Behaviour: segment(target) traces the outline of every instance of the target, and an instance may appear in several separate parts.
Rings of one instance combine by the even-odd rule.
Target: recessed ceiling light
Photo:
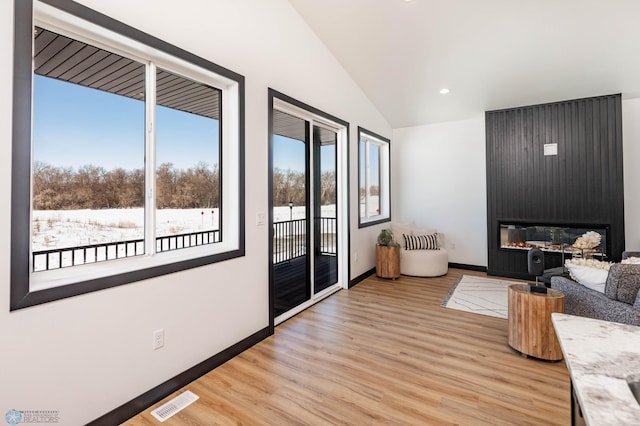
[[[443,88],[440,90],[440,94],[447,94],[451,91],[447,88]]]

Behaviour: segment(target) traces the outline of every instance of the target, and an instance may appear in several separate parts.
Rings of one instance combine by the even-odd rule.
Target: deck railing
[[[307,223],[306,219],[297,219],[288,221],[274,222],[273,227],[273,263],[277,265],[307,255],[307,250],[306,243]],[[315,219],[316,229],[320,231],[316,235],[316,243],[319,248],[319,254],[326,255],[336,255],[336,246],[337,224],[336,218],[321,217]]]
[[[89,245],[38,251],[32,253],[32,272],[37,272],[116,259],[144,255],[144,239],[137,239],[125,241],[104,243]],[[156,252],[165,252],[178,249],[220,242],[220,235],[219,230],[204,231],[156,237]]]
[[[37,272],[122,258],[144,255],[144,239],[131,240],[38,251],[32,253],[32,266],[33,272]],[[273,223],[274,233],[274,264],[282,263],[307,255],[306,240],[306,218]],[[211,230],[166,236],[156,237],[156,252],[162,252],[220,242],[220,234],[218,230]],[[315,219],[316,229],[320,231],[316,234],[316,241],[320,255],[336,255],[336,247],[337,223],[336,218],[321,217]]]

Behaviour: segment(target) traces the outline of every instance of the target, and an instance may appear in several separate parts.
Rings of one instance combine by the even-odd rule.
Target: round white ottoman
[[[412,250],[400,249],[400,273],[404,275],[423,277],[433,277],[445,275],[448,270],[448,254],[446,249],[432,250]]]

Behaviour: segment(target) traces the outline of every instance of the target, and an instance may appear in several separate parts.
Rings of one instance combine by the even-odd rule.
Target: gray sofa
[[[564,293],[565,297],[565,313],[580,316],[640,326],[640,264],[613,264],[610,268],[605,286],[604,294],[586,287],[568,278],[557,276],[551,278],[551,288],[556,289]],[[626,253],[627,256],[633,255],[638,256],[634,253]]]

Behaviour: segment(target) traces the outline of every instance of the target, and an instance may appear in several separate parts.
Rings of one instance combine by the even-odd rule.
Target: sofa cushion
[[[605,287],[605,295],[611,299],[616,300],[633,305],[636,300],[640,286],[640,265],[634,264],[612,264]]]
[[[437,233],[432,234],[420,235],[411,235],[403,234],[403,238],[405,243],[406,250],[439,250],[438,243]]]
[[[551,288],[561,291],[565,294],[565,313],[569,314],[610,321],[634,325],[640,325],[640,302],[636,306],[610,299],[605,295],[590,289],[568,278],[560,276],[555,276],[551,278]]]

